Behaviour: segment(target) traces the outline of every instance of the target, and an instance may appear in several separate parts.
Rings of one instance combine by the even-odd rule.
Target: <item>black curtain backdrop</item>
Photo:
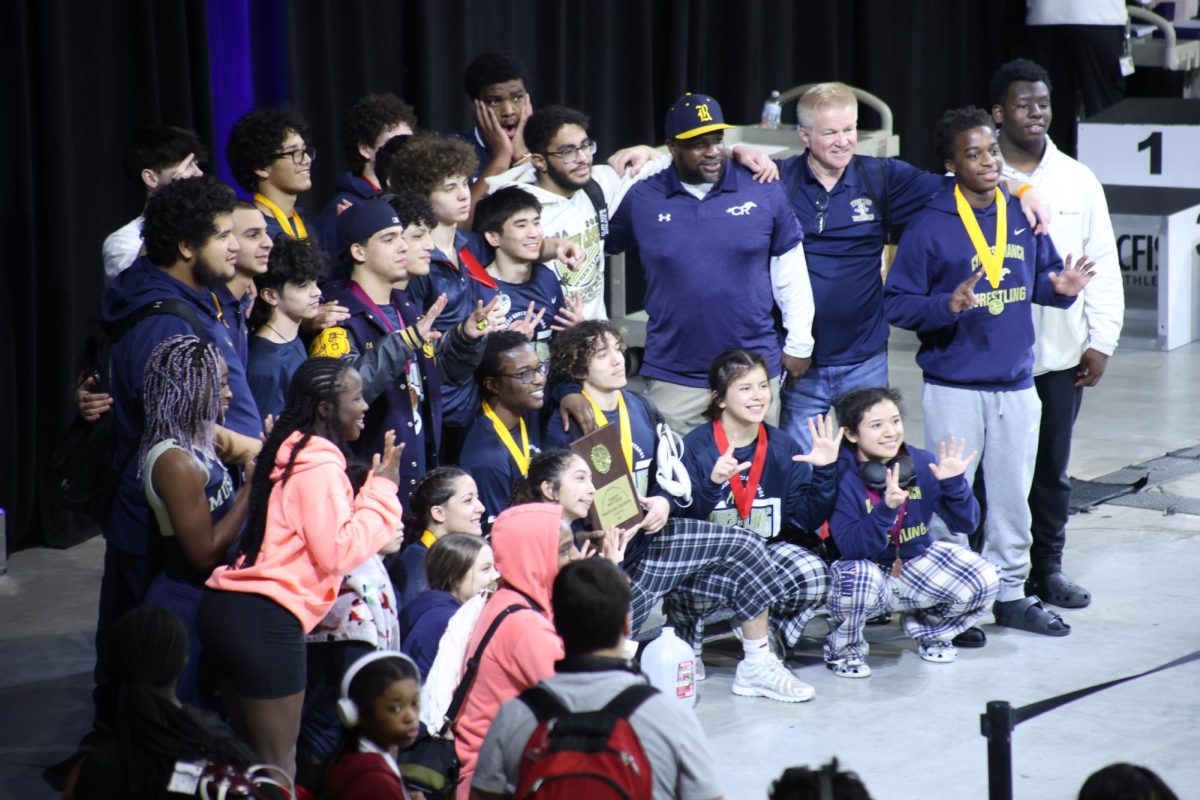
[[[255,86],[291,86],[291,100],[308,120],[318,152],[314,188],[301,203],[319,212],[343,168],[339,117],[355,98],[368,91],[394,91],[417,108],[422,129],[461,131],[471,124],[460,73],[467,62],[483,49],[514,49],[528,65],[533,104],[565,103],[589,113],[603,155],[625,144],[661,142],[664,109],[685,90],[717,96],[731,121],[752,123],[769,91],[821,80],[842,80],[880,95],[894,110],[904,159],[936,170],[931,127],[945,107],[985,103],[988,77],[1001,62],[1022,53],[1023,0],[977,3],[958,0],[725,0],[245,0],[257,51],[286,53],[268,82],[255,75]],[[222,86],[212,86],[207,24],[219,25],[201,0],[8,0],[0,5],[6,44],[0,51],[0,154],[4,188],[0,216],[6,312],[0,320],[0,508],[8,509],[9,548],[61,542],[69,525],[58,509],[39,509],[38,480],[52,447],[73,416],[74,358],[104,285],[99,249],[105,236],[138,213],[142,192],[120,172],[124,143],[143,126],[166,122],[196,129],[216,153],[225,142],[212,143],[213,107],[222,101]]]

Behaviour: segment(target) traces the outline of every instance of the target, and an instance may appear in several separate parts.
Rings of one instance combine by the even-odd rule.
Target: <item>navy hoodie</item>
[[[901,509],[891,509],[882,500],[882,491],[878,502],[872,502],[860,474],[855,448],[843,443],[837,464],[838,487],[836,505],[829,521],[830,534],[844,560],[870,560],[889,566],[897,555],[889,535]],[[937,462],[934,453],[905,444],[905,451],[913,460],[916,482],[910,489],[900,540],[900,558],[907,560],[923,554],[933,542],[927,526],[935,512],[953,532],[972,532],[978,525],[980,508],[964,475],[938,481],[929,466]]]
[[[918,332],[920,346],[916,359],[927,383],[983,391],[1013,391],[1032,387],[1034,329],[1030,302],[1066,309],[1075,299],[1056,294],[1046,275],[1062,270],[1063,264],[1048,235],[1034,235],[1015,198],[1007,203],[1008,242],[999,286],[993,289],[984,275],[974,289],[982,304],[961,313],[951,313],[947,302],[957,286],[980,267],[975,249],[957,213],[952,183],[946,184],[906,229],[884,288],[884,314],[891,324]],[[996,203],[985,209],[973,209],[985,239],[995,245]]]
[[[793,461],[792,457],[803,452],[793,439],[774,426],[766,425],[768,439],[766,460],[751,511],[748,527],[769,540],[783,533],[785,540],[792,533],[816,530],[827,520],[833,509],[836,489],[836,472],[833,464],[815,468],[804,462]],[[721,453],[715,442],[712,423],[707,423],[695,429],[684,438],[685,453],[682,459],[692,482],[692,505],[681,509],[673,499],[674,514],[732,526],[739,524],[738,513],[728,480],[718,486],[709,479],[713,468]],[[739,462],[752,462],[757,443],[752,442],[733,451]],[[751,470],[747,469],[740,477],[746,481]]]
[[[144,367],[153,348],[173,335],[194,334],[187,320],[171,314],[156,314],[143,319],[111,347],[111,387],[117,434],[114,467],[124,465],[116,497],[104,530],[108,543],[126,553],[146,557],[153,520],[138,473],[137,454],[145,422],[142,390]],[[142,256],[111,283],[101,299],[101,320],[109,326],[158,299],[180,299],[194,306],[228,365],[229,386],[233,396],[223,424],[236,432],[257,438],[262,433],[262,423],[247,381],[237,319],[228,320],[232,327],[219,320],[211,292],[188,287]],[[224,287],[215,291],[225,315],[237,315],[238,304]]]
[[[429,589],[418,595],[409,603],[402,606],[399,618],[401,649],[415,661],[422,676],[427,676],[437,653],[439,644],[451,617],[461,607],[462,602],[450,592]]]

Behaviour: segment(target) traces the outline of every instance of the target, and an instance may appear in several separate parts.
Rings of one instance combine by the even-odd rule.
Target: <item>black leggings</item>
[[[218,667],[222,678],[232,679],[240,696],[251,699],[276,699],[304,692],[306,683],[306,652],[303,631],[298,618],[271,599],[255,594],[206,588],[198,611],[197,628],[206,653]]]

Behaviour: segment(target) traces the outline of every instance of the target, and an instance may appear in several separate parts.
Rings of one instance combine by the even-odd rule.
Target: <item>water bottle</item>
[[[764,104],[759,128],[775,130],[779,128],[782,110],[780,100],[780,92],[776,90],[771,92],[770,96]]]
[[[664,626],[659,637],[645,647],[641,661],[641,667],[652,685],[666,696],[686,707],[692,707],[695,702],[695,656],[691,646],[677,637],[672,627]]]

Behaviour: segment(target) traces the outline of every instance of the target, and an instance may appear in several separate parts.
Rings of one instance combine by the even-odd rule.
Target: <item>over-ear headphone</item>
[[[656,452],[656,479],[659,486],[678,499],[683,507],[691,506],[691,491],[692,487],[689,475],[681,460],[684,449],[682,438],[677,434],[664,422],[656,426],[658,441]]]
[[[365,667],[374,662],[386,659],[395,659],[402,660],[411,665],[419,681],[420,671],[415,662],[406,654],[396,651],[375,651],[358,658],[346,671],[340,684],[340,695],[337,705],[337,712],[342,725],[347,728],[353,728],[360,723],[360,713],[356,704],[349,696],[349,688],[355,676]]]
[[[860,477],[868,488],[881,491],[886,488],[887,471],[894,465],[898,466],[898,481],[901,488],[908,488],[915,482],[916,476],[912,457],[902,452],[886,464],[870,460],[864,461],[859,464]]]

